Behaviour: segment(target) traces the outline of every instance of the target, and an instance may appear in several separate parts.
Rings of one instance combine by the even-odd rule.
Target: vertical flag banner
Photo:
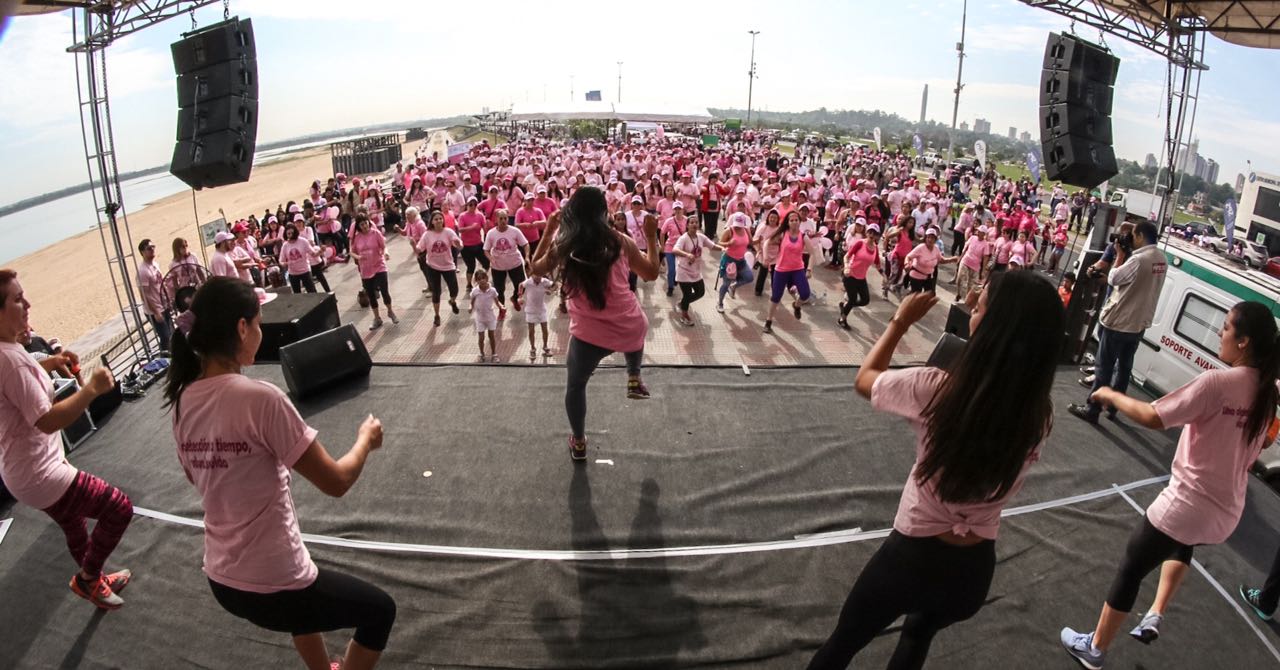
[[[1040,170],[1041,165],[1039,158],[1034,150],[1028,152],[1026,159],[1027,166],[1035,182],[1039,183],[1041,179]]]
[[[915,134],[912,139],[913,147],[918,155],[923,153],[923,143],[919,135]]]
[[[1238,205],[1234,197],[1230,197],[1223,205],[1224,232],[1227,246],[1229,250],[1234,244],[1234,231]]]
[[[987,147],[985,141],[981,140],[977,140],[974,145],[974,153],[982,168],[985,172],[987,157]]]
[[[873,135],[878,151],[882,150],[881,139],[881,130],[878,126],[873,129]]]

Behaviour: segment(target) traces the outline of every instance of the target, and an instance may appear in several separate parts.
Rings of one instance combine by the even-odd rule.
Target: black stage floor
[[[387,437],[346,499],[329,499],[295,476],[294,498],[316,562],[355,573],[392,593],[400,608],[384,667],[480,668],[801,667],[826,636],[855,577],[890,526],[914,450],[906,424],[875,412],[852,392],[851,370],[650,369],[651,401],[625,400],[621,369],[601,369],[589,390],[590,463],[574,467],[564,446],[563,368],[377,366],[369,379],[299,406],[333,454],[344,452],[367,411],[383,418]],[[40,513],[19,505],[6,513],[15,520],[0,548],[0,668],[236,668],[297,667],[288,637],[261,631],[223,612],[213,600],[200,569],[202,534],[182,521],[201,518],[196,495],[181,473],[158,388],[142,401],[124,406],[71,460],[128,491],[140,512],[108,567],[129,566],[135,573],[124,610],[103,615],[67,592],[72,567],[59,529]],[[1084,394],[1066,368],[1054,393],[1060,416],[1050,444],[1002,526],[997,573],[988,604],[976,618],[943,631],[934,643],[929,667],[1074,667],[1056,643],[1060,626],[1091,627],[1139,513],[1111,486],[1138,483],[1126,492],[1143,507],[1159,492],[1173,452],[1174,436],[1107,422],[1097,430],[1066,415],[1064,406]],[[1260,582],[1278,545],[1280,498],[1255,480],[1241,526],[1227,545],[1199,549],[1196,556],[1225,592],[1200,573],[1188,578],[1155,645],[1147,648],[1126,638],[1116,645],[1107,668],[1277,667],[1280,630],[1246,618],[1233,602],[1238,581]],[[897,637],[893,628],[865,650],[856,667],[883,667]],[[281,384],[278,367],[257,366],[249,374]],[[1138,606],[1149,605],[1156,582],[1150,577]],[[336,651],[347,633],[329,637]]]

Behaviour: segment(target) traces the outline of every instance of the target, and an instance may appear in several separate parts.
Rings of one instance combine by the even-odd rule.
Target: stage
[[[334,456],[348,449],[360,418],[372,411],[386,424],[385,446],[371,457],[359,482],[343,499],[329,499],[297,475],[292,486],[303,530],[317,564],[355,573],[392,593],[400,609],[383,667],[480,668],[802,668],[830,629],[852,582],[889,527],[914,451],[904,422],[875,412],[851,390],[855,370],[845,366],[803,369],[651,368],[645,374],[654,398],[627,401],[621,369],[601,369],[589,388],[589,462],[574,465],[567,455],[563,367],[377,365],[369,378],[298,404]],[[124,609],[104,615],[68,592],[72,571],[60,530],[41,513],[18,504],[0,515],[15,519],[0,547],[0,590],[5,602],[0,667],[248,668],[299,666],[289,639],[235,619],[216,604],[200,569],[202,548],[198,496],[181,473],[158,386],[145,399],[125,405],[71,457],[75,464],[125,489],[139,513],[107,567],[133,569]],[[1060,627],[1091,628],[1140,511],[1162,488],[1177,437],[1104,420],[1097,429],[1066,415],[1066,405],[1083,397],[1075,369],[1063,368],[1054,391],[1058,415],[1053,437],[1002,524],[996,576],[986,607],[973,619],[944,630],[934,642],[929,667],[1075,667],[1056,642]],[[1261,583],[1280,536],[1280,499],[1260,482],[1251,480],[1244,520],[1228,544],[1197,549],[1196,558],[1224,590],[1194,571],[1168,614],[1161,639],[1148,648],[1124,636],[1113,649],[1107,668],[1276,667],[1279,632],[1235,606],[1238,582]],[[866,649],[854,667],[883,667],[897,639],[893,627]],[[247,373],[283,385],[278,366],[258,365]],[[1138,608],[1149,606],[1157,582],[1145,581]],[[349,635],[328,636],[335,652]]]

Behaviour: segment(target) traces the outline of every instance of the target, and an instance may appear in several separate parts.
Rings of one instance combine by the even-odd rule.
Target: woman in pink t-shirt
[[[975,303],[970,321],[971,339],[958,360],[946,370],[928,366],[889,370],[894,351],[911,326],[925,316],[939,299],[929,292],[906,296],[858,371],[854,388],[878,410],[906,418],[914,430],[916,459],[905,485],[890,534],[867,563],[850,591],[831,636],[816,653],[808,668],[847,668],[854,655],[902,615],[906,616],[892,662],[893,667],[922,667],[934,635],[943,628],[976,615],[985,602],[996,568],[995,546],[1002,508],[1017,492],[1051,430],[1053,415],[1051,393],[1059,351],[1066,316],[1052,284],[1033,273],[1008,273],[994,279]]]
[[[394,311],[389,291],[388,276],[386,261],[386,244],[382,231],[374,227],[368,215],[363,212],[358,212],[355,219],[355,231],[350,240],[351,257],[356,260],[361,279],[362,286],[369,300],[375,318],[369,329],[374,331],[383,325],[379,309],[378,296],[381,295],[386,306],[387,315],[394,324],[398,324],[398,318]]]
[[[478,200],[473,196],[467,199],[465,211],[457,217],[457,232],[462,242],[461,255],[466,267],[467,286],[465,290],[469,294],[472,288],[472,280],[478,262],[485,270],[489,269],[489,262],[483,250],[485,216],[478,211]]]
[[[269,383],[244,377],[242,367],[253,364],[261,339],[259,302],[249,284],[216,277],[198,289],[191,308],[178,318],[164,394],[172,419],[178,458],[185,474],[201,496],[204,513],[205,543],[203,568],[216,601],[229,613],[268,630],[291,633],[295,648],[309,669],[330,667],[323,632],[355,628],[342,668],[373,668],[385,647],[395,619],[395,602],[384,591],[355,577],[315,565],[302,539],[290,487],[292,469],[329,496],[341,497],[355,484],[370,452],[382,446],[382,423],[370,416],[363,421],[351,450],[335,462],[282,390]]]
[[[649,282],[658,277],[657,219],[652,215],[646,216],[644,226],[648,252],[642,254],[633,240],[609,226],[608,207],[604,194],[598,189],[588,188],[577,191],[562,210],[554,215],[530,265],[530,274],[542,276],[554,272],[561,277],[566,292],[570,322],[570,343],[566,359],[567,377],[565,403],[572,434],[568,441],[573,460],[585,460],[588,451],[585,435],[586,385],[601,360],[613,352],[624,352],[628,372],[627,397],[646,400],[650,394],[641,377],[641,364],[648,320],[635,295],[626,284],[630,271]]]
[[[773,271],[777,256],[777,244],[772,239],[780,226],[781,216],[777,209],[771,208],[766,212],[763,222],[756,229],[753,235],[753,241],[757,245],[756,274],[755,295],[758,297],[762,296],[765,283]]]
[[[671,217],[661,219],[660,237],[663,241],[663,258],[666,265],[667,281],[666,292],[668,296],[672,296],[676,283],[676,265],[674,251],[674,244],[684,232],[686,218],[683,205],[679,200],[674,200],[671,204]]]
[[[310,260],[311,256],[320,252],[319,248],[307,240],[300,237],[299,230],[294,226],[288,226],[285,230],[284,243],[280,253],[280,260],[285,266],[293,293],[301,293],[304,286],[307,293],[315,293],[316,289],[311,273]]]
[[[689,306],[704,296],[706,291],[702,271],[704,256],[704,249],[713,248],[722,248],[703,234],[697,221],[693,219],[686,219],[686,231],[679,237],[673,248],[673,252],[677,257],[676,263],[677,267],[676,279],[683,293],[677,309],[677,323],[683,326],[693,326],[694,322],[689,312]]]
[[[460,312],[457,304],[458,286],[454,249],[461,249],[462,243],[455,230],[445,227],[445,215],[439,210],[434,210],[431,214],[429,227],[416,242],[415,247],[425,258],[427,281],[431,293],[434,312],[434,326],[441,326],[440,305],[442,294],[442,280],[449,290],[449,304],[454,315]]]
[[[907,278],[908,290],[913,293],[922,292],[934,292],[936,288],[936,272],[939,265],[957,262],[958,258],[954,256],[944,256],[938,244],[939,230],[933,226],[925,231],[924,241],[909,252],[906,258]]]
[[[1144,427],[1161,431],[1177,426],[1183,426],[1173,461],[1171,481],[1151,505],[1130,539],[1093,633],[1078,633],[1070,628],[1061,629],[1061,642],[1069,653],[1087,667],[1102,667],[1105,655],[1134,606],[1144,577],[1160,566],[1160,581],[1153,605],[1130,635],[1146,644],[1156,639],[1166,609],[1188,572],[1195,546],[1224,543],[1236,528],[1244,508],[1250,469],[1268,440],[1268,429],[1274,420],[1280,396],[1276,383],[1280,373],[1280,336],[1270,307],[1256,301],[1238,302],[1226,316],[1220,334],[1219,358],[1230,367],[1206,372],[1151,404],[1105,387],[1094,392],[1091,401],[1110,406]]]
[[[731,213],[728,219],[728,226],[718,240],[720,248],[724,251],[719,262],[718,277],[720,284],[718,292],[717,312],[724,313],[724,297],[728,294],[736,299],[736,291],[739,287],[751,284],[755,279],[752,267],[746,261],[746,255],[752,244],[751,221],[749,215],[742,211]]]
[[[879,256],[879,248],[880,228],[874,224],[866,227],[866,237],[854,239],[849,245],[844,257],[842,279],[846,294],[846,299],[840,303],[840,316],[837,321],[840,328],[850,329],[847,318],[852,309],[868,305],[870,301],[869,285],[866,278],[870,268],[874,266],[878,272],[882,273]]]

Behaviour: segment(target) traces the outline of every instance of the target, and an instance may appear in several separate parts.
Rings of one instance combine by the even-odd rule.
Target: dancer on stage
[[[653,281],[658,275],[657,219],[652,215],[645,216],[644,227],[648,253],[642,254],[634,241],[609,225],[608,208],[603,192],[595,187],[577,190],[562,210],[553,215],[530,268],[530,274],[543,276],[554,273],[561,278],[567,293],[570,339],[566,360],[567,380],[565,403],[572,434],[569,439],[571,458],[585,461],[587,454],[587,441],[585,436],[586,384],[601,360],[613,352],[624,352],[628,371],[627,398],[647,399],[651,393],[641,379],[641,365],[648,321],[635,295],[627,286],[628,273],[633,272],[646,281]]]
[[[1150,404],[1104,387],[1092,393],[1090,401],[1113,408],[1144,427],[1161,431],[1182,425],[1169,484],[1153,502],[1129,540],[1124,557],[1093,632],[1081,633],[1064,627],[1059,635],[1063,646],[1082,666],[1095,670],[1102,669],[1106,653],[1135,604],[1143,578],[1160,566],[1160,581],[1153,605],[1130,635],[1146,644],[1156,640],[1167,607],[1188,572],[1195,546],[1223,543],[1233,532],[1243,512],[1250,468],[1265,445],[1280,396],[1276,385],[1280,370],[1280,340],[1271,310],[1261,303],[1249,301],[1236,304],[1226,317],[1221,330],[1219,358],[1231,367],[1205,372],[1182,387]]]
[[[180,316],[165,390],[166,406],[172,410],[174,435],[183,471],[202,496],[205,532],[204,570],[216,601],[231,614],[268,630],[292,634],[295,648],[310,670],[327,670],[331,667],[322,632],[352,628],[356,631],[340,666],[345,670],[373,668],[385,647],[396,616],[395,602],[382,589],[349,575],[316,566],[303,542],[290,490],[292,469],[330,496],[341,497],[356,483],[370,453],[382,445],[382,424],[371,415],[360,425],[354,446],[335,462],[283,392],[274,385],[243,376],[242,367],[252,365],[261,339],[259,302],[249,284],[216,277],[197,290],[191,309]]]
[[[1053,286],[1032,272],[1010,272],[994,278],[978,298],[970,320],[971,340],[950,374],[934,366],[889,370],[893,353],[911,325],[920,320],[939,300],[931,293],[916,293],[905,298],[858,372],[854,387],[875,409],[905,417],[916,431],[916,459],[900,500],[892,532],[861,571],[846,600],[833,633],[812,659],[809,668],[846,668],[855,654],[900,616],[907,616],[888,668],[920,668],[924,663],[933,637],[940,629],[975,616],[984,604],[995,570],[995,543],[1003,507],[1017,492],[1052,428],[1053,409],[1050,397],[1065,318]]]
[[[114,388],[115,381],[107,367],[96,368],[87,384],[68,398],[53,403],[53,385],[48,371],[62,368],[79,374],[79,357],[67,350],[38,362],[21,345],[30,330],[29,315],[31,307],[14,270],[0,270],[0,474],[13,498],[45,513],[63,529],[69,551],[80,571],[69,580],[72,592],[106,611],[120,608],[125,602],[118,594],[132,578],[129,569],[103,575],[102,568],[124,534],[132,518],[134,510],[126,493],[97,477],[72,466],[64,455],[61,431],[83,417],[93,399]],[[86,528],[86,518],[97,519],[91,536]],[[252,287],[229,279],[251,293]]]

